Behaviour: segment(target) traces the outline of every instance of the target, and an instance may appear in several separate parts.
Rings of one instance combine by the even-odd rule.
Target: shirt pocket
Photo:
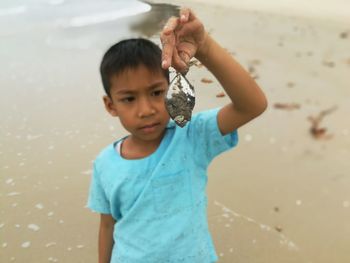
[[[162,213],[170,213],[179,212],[187,209],[192,207],[193,202],[192,197],[191,184],[191,180],[190,175],[187,169],[183,169],[174,173],[168,174],[161,177],[153,178],[151,182],[155,208],[157,212]]]

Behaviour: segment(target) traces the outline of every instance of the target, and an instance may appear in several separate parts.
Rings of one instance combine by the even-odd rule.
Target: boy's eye
[[[130,97],[126,97],[121,99],[120,101],[125,103],[129,103],[133,101],[135,98],[131,96]]]
[[[161,96],[164,92],[164,90],[157,90],[152,92],[152,96]]]

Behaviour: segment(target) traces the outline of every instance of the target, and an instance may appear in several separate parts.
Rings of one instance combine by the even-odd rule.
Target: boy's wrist
[[[203,43],[198,49],[196,53],[195,57],[204,64],[205,61],[208,57],[209,53],[211,49],[211,47],[213,40],[209,35],[206,31]]]

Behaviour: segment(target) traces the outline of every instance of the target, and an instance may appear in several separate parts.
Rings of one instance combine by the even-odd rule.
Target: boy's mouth
[[[150,133],[155,131],[158,125],[159,127],[160,123],[153,123],[151,124],[140,127],[142,128],[139,129],[146,133]]]

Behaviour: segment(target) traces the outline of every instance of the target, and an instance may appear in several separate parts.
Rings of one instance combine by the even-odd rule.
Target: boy
[[[189,9],[181,9],[179,18],[174,17],[169,19],[161,35],[163,53],[155,44],[143,39],[134,39],[122,41],[111,47],[104,56],[101,65],[101,75],[106,94],[104,101],[106,109],[112,116],[117,116],[125,128],[131,134],[106,147],[95,160],[89,198],[88,207],[101,214],[99,233],[99,262],[126,263],[163,263],[167,262],[204,263],[218,261],[208,229],[206,213],[207,201],[205,191],[207,179],[206,169],[214,157],[238,144],[237,128],[261,114],[267,106],[265,96],[249,74],[241,68],[237,62],[205,32],[203,25]],[[191,57],[196,57],[212,72],[222,85],[232,102],[221,109],[212,110],[194,115],[184,128],[177,127],[169,118],[164,102],[164,97],[169,84],[168,69],[170,65],[179,71],[186,71]]]

